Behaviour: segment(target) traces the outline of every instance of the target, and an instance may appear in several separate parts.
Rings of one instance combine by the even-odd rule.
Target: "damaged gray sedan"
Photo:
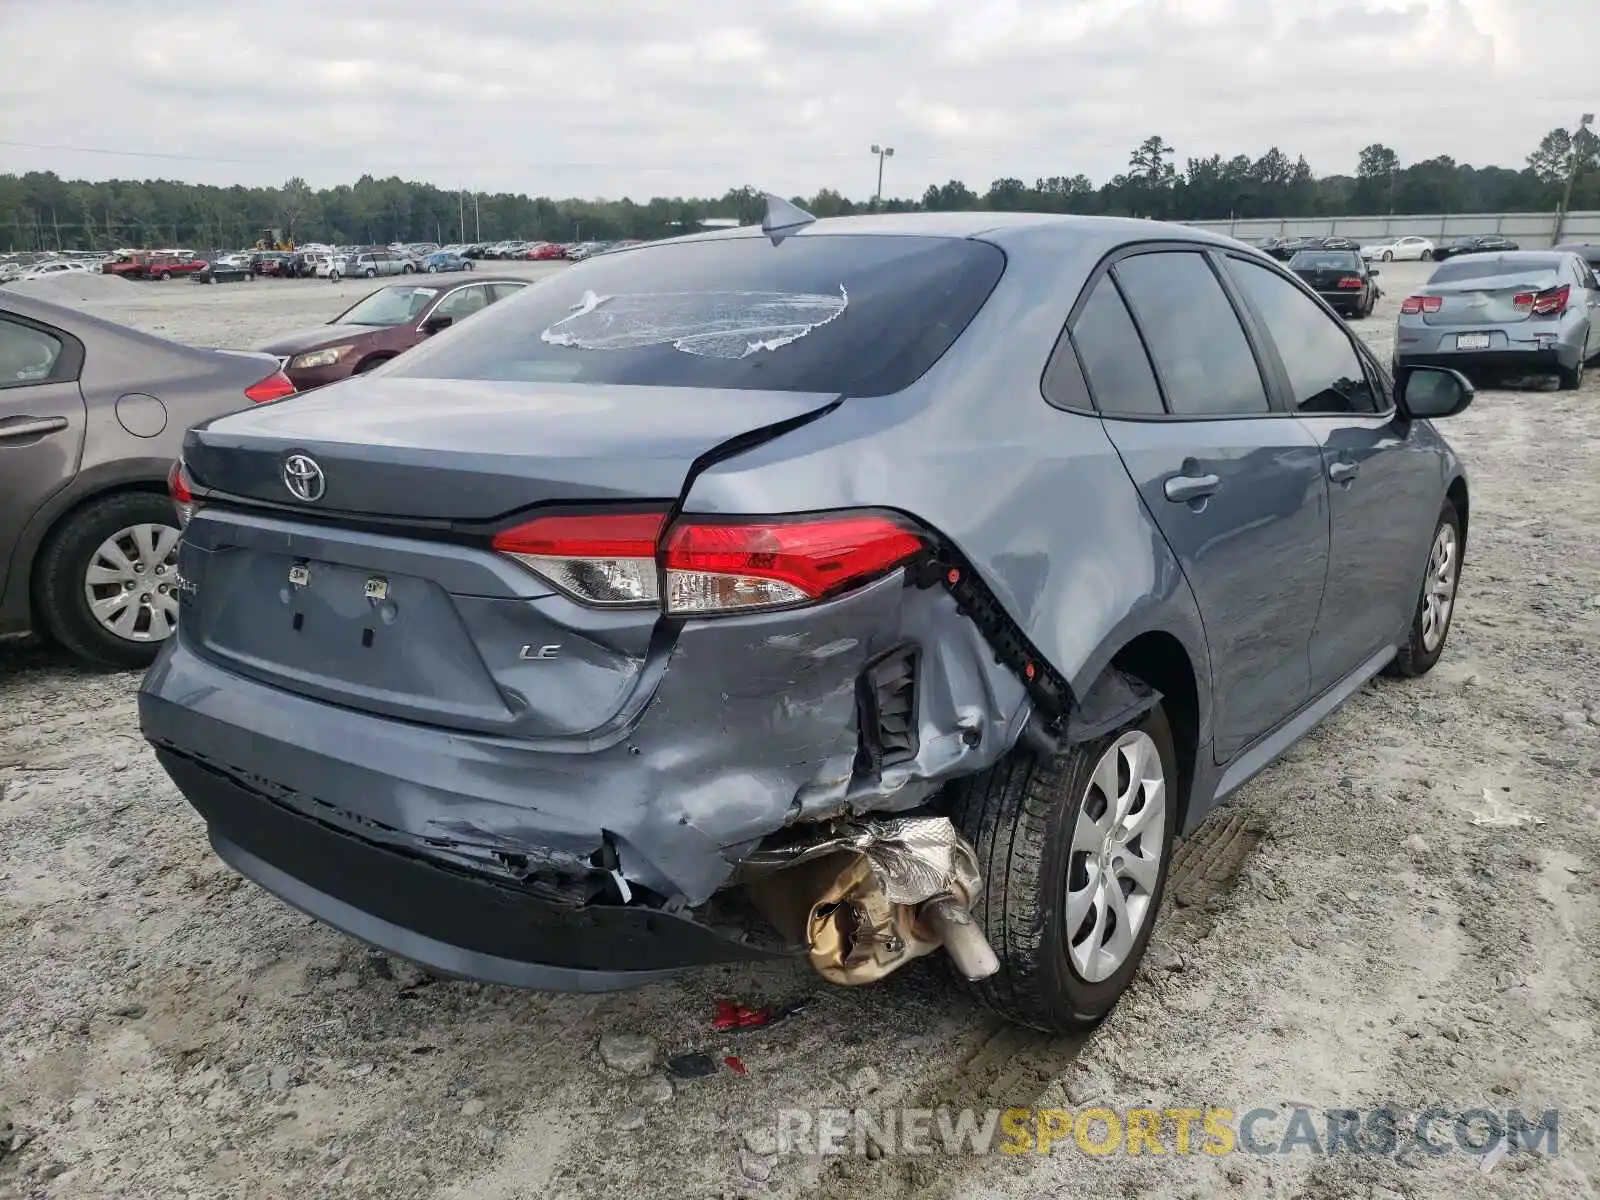
[[[187,524],[179,556],[181,622],[140,691],[141,726],[225,861],[272,893],[342,931],[442,973],[550,990],[614,990],[708,964],[801,955],[833,983],[865,984],[938,950],[1012,1020],[1054,1031],[1100,1020],[1129,984],[1152,931],[1175,839],[1381,670],[1426,672],[1443,653],[1468,526],[1465,474],[1431,424],[1471,401],[1465,380],[1439,368],[1387,373],[1293,275],[1238,242],[1148,222],[978,213],[815,220],[776,200],[764,225],[629,249],[574,266],[369,374],[191,430],[171,485]]]

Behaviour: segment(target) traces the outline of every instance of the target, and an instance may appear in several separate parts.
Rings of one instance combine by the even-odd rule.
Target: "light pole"
[[[883,182],[884,160],[888,157],[892,157],[896,151],[891,147],[873,144],[870,151],[878,158],[877,185],[874,202],[874,212],[881,208],[881,202]]]
[[[460,233],[460,240],[465,243],[464,202],[465,190],[458,190],[458,217]]]
[[[474,191],[475,236],[475,242],[479,244],[482,242],[481,231],[480,194]]]
[[[1595,121],[1595,114],[1586,112],[1581,118],[1578,130],[1572,140],[1570,151],[1571,163],[1558,214],[1554,236],[1557,243],[1561,241],[1572,192],[1581,164],[1579,145],[1585,132]]]

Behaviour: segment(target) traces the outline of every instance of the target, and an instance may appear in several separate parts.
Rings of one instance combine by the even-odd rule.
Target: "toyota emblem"
[[[326,483],[324,473],[318,464],[307,455],[293,454],[286,459],[283,466],[283,479],[290,493],[302,501],[315,502],[324,495]]]

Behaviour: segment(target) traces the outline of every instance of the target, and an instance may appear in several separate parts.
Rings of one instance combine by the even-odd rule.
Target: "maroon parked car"
[[[279,336],[259,348],[277,357],[299,392],[313,389],[369,370],[405,351],[426,337],[520,291],[530,281],[516,278],[487,278],[464,283],[399,283],[378,289],[326,324]]]

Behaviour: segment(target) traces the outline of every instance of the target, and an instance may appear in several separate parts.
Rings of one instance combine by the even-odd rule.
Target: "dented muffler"
[[[846,985],[870,983],[943,946],[960,972],[973,981],[997,972],[999,961],[970,912],[983,883],[973,848],[945,817],[923,816],[835,822],[794,834],[790,840],[758,850],[744,861],[754,901],[784,936],[807,945],[810,964],[829,982]]]

